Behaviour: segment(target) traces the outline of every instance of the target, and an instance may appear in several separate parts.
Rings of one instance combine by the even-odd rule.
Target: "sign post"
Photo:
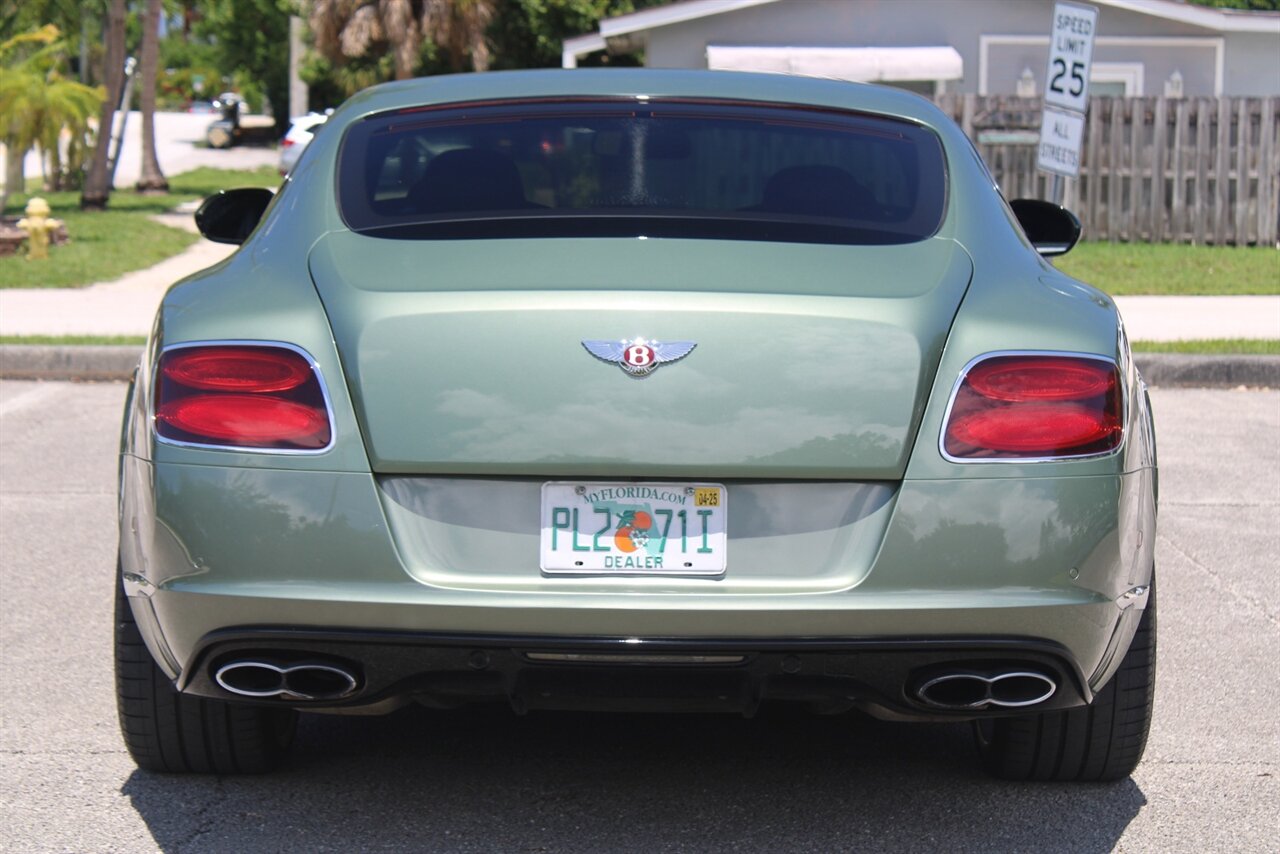
[[[1051,196],[1054,204],[1062,204],[1063,177],[1078,177],[1088,99],[1089,81],[1094,39],[1097,27],[1098,11],[1096,7],[1058,1],[1054,7],[1051,29],[1042,121],[1036,167],[1052,174]]]

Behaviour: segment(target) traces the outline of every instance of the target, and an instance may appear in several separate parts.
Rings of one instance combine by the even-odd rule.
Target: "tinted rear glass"
[[[339,155],[339,206],[349,228],[377,236],[406,239],[550,236],[663,236],[875,244],[911,243],[934,234],[943,216],[947,178],[939,139],[929,130],[911,123],[861,114],[737,103],[617,100],[481,104],[379,114],[351,126]]]

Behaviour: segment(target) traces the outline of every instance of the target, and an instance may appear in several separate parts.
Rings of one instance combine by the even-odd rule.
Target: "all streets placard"
[[[1041,170],[1069,177],[1078,177],[1085,123],[1085,115],[1045,107],[1043,114],[1037,165]]]

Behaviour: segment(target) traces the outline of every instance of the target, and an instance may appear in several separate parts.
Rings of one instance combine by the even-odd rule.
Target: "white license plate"
[[[722,575],[727,565],[727,490],[723,485],[700,483],[612,483],[548,482],[542,486],[540,567],[548,574]]]

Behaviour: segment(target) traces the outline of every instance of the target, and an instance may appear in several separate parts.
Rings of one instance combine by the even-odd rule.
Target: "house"
[[[603,49],[615,54],[641,50],[649,67],[727,69],[794,73],[891,84],[929,96],[950,93],[1035,96],[1043,92],[1053,0],[687,0],[604,20],[599,31],[564,41],[563,66],[573,68],[581,57]],[[1099,10],[1090,85],[1092,95],[1193,97],[1197,96],[1280,96],[1280,12],[1247,12],[1204,7],[1173,0],[1090,0]]]

